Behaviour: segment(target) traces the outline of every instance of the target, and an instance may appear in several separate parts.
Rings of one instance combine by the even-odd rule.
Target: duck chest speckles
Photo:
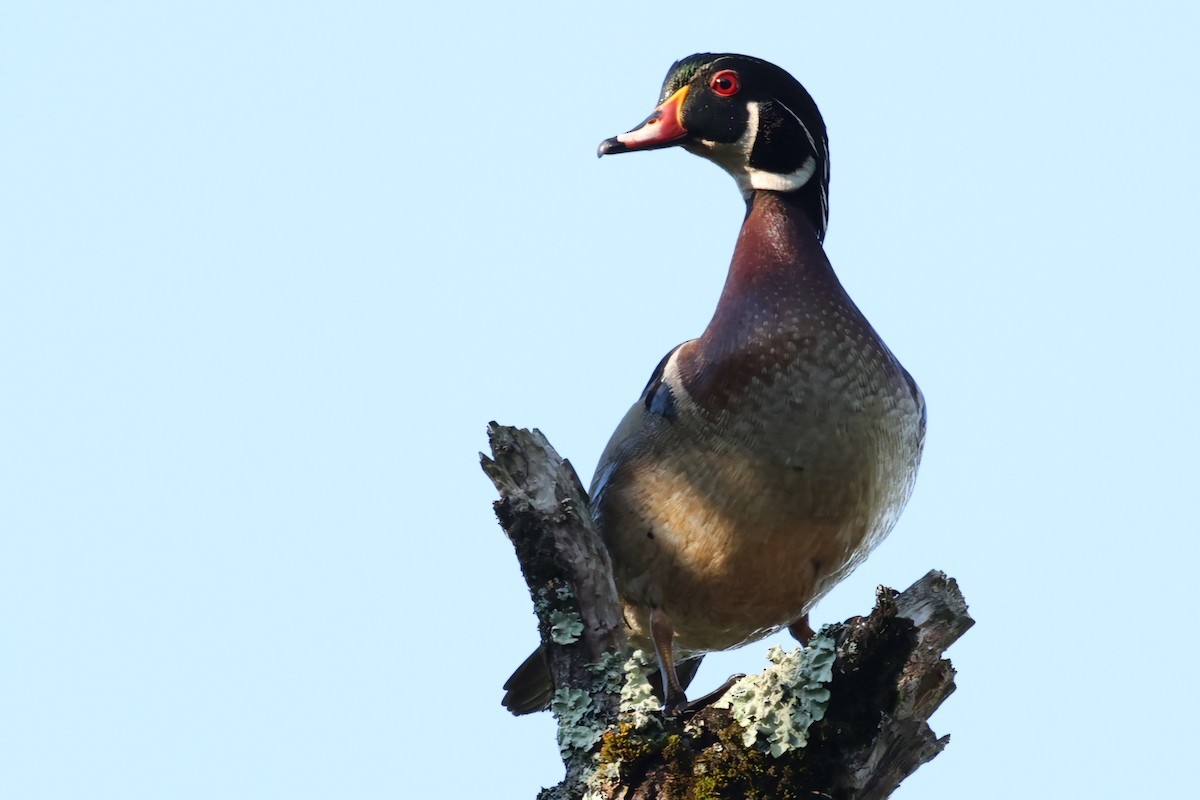
[[[616,471],[602,479],[596,514],[610,542],[633,636],[645,636],[649,608],[663,607],[674,620],[677,644],[685,651],[723,649],[750,641],[799,618],[826,591],[857,564],[892,525],[910,493],[923,435],[923,401],[903,370],[841,288],[815,236],[794,219],[794,210],[775,196],[760,192],[745,223],[719,308],[702,336],[679,347],[661,364],[656,398],[669,391],[671,415],[653,414],[656,399],[631,412],[642,433],[624,440],[621,451],[603,457]]]

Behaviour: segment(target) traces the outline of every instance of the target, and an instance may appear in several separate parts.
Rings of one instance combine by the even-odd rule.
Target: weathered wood
[[[591,519],[586,492],[572,466],[558,455],[542,433],[489,423],[492,458],[480,454],[482,467],[502,495],[494,505],[498,519],[513,544],[538,617],[539,629],[557,691],[551,706],[559,720],[559,742],[567,772],[565,780],[548,797],[579,797],[570,789],[582,786],[594,769],[593,762],[601,732],[617,719],[621,682],[621,665],[625,658],[625,635],[609,555]]]
[[[513,543],[532,598],[557,689],[552,707],[559,719],[559,742],[567,772],[563,782],[541,794],[546,800],[752,797],[875,800],[888,797],[907,776],[942,751],[950,737],[936,738],[926,720],[954,689],[954,669],[941,654],[973,624],[955,581],[934,570],[901,593],[880,586],[872,613],[822,628],[806,651],[774,657],[780,663],[734,687],[721,702],[679,719],[619,706],[626,646],[610,559],[588,513],[586,493],[570,464],[558,456],[542,434],[490,424],[493,457],[481,456],[484,468],[502,494],[495,511]],[[777,704],[764,706],[756,688],[784,676],[791,680]]]

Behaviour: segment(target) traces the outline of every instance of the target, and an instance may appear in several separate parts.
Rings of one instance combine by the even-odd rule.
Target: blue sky
[[[561,774],[549,717],[512,719],[499,707],[500,685],[537,639],[512,550],[491,517],[492,489],[476,465],[488,420],[541,428],[587,479],[609,434],[665,351],[702,330],[716,302],[743,209],[732,181],[716,167],[674,150],[596,161],[595,145],[646,116],[671,61],[699,50],[746,52],[781,64],[807,85],[827,118],[833,154],[829,254],[846,288],[921,384],[930,405],[927,450],[913,501],[891,538],[813,612],[814,625],[866,611],[878,583],[904,587],[933,567],[958,577],[978,624],[952,651],[960,686],[932,721],[953,743],[900,789],[897,798],[1182,796],[1193,783],[1192,599],[1197,548],[1197,256],[1200,13],[1181,4],[1092,3],[975,5],[687,4],[599,8],[277,3],[10,3],[0,14],[0,588],[0,795],[13,798],[530,797]],[[711,659],[698,684],[762,666],[768,642]]]

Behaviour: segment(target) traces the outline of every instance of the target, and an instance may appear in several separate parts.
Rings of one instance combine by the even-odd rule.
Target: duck
[[[638,127],[600,143],[598,156],[678,147],[715,163],[733,177],[747,207],[722,291],[706,329],[664,355],[600,456],[589,493],[592,516],[611,555],[630,646],[652,652],[659,665],[659,695],[668,714],[687,708],[686,687],[705,653],[736,648],[787,628],[803,646],[814,635],[808,614],[815,603],[855,568],[895,525],[913,490],[925,439],[926,405],[921,390],[845,291],[823,250],[829,211],[830,150],[824,120],[809,92],[787,71],[762,59],[731,53],[699,53],[677,61],[668,71],[655,109]],[[546,709],[554,691],[544,652],[537,650],[509,678],[503,703],[515,715]]]

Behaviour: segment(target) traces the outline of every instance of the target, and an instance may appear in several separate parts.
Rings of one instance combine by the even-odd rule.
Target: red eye
[[[711,79],[710,86],[713,92],[719,96],[724,97],[730,97],[736,94],[740,89],[740,82],[737,72],[730,70],[724,70],[715,74]]]

